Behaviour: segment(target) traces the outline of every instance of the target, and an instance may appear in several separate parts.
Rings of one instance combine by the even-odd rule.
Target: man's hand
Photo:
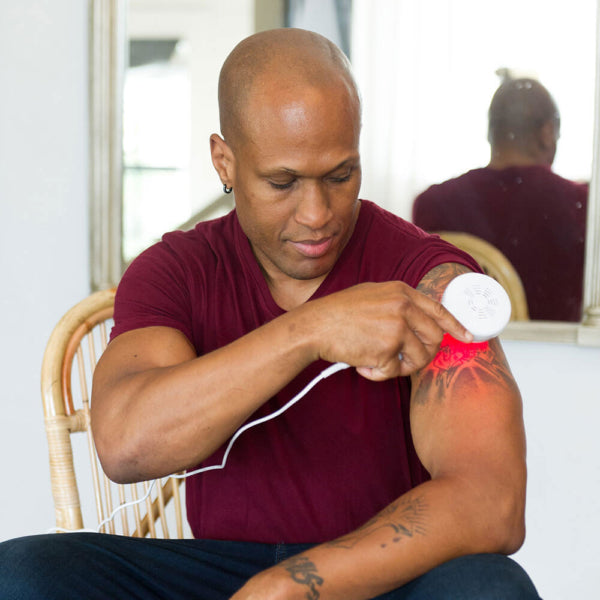
[[[381,283],[364,283],[307,304],[297,310],[311,310],[310,320],[318,337],[318,357],[331,362],[344,362],[356,367],[360,374],[371,380],[380,380],[409,375],[429,364],[437,352],[444,333],[448,333],[457,339],[466,342],[472,341],[471,334],[437,301],[401,282],[393,281]]]

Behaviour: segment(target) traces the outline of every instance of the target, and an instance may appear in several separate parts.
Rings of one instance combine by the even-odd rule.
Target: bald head
[[[242,139],[248,123],[253,118],[249,107],[254,96],[280,94],[288,96],[298,94],[309,88],[317,88],[321,90],[334,90],[345,95],[360,108],[359,95],[350,68],[349,61],[339,48],[326,38],[313,32],[299,29],[286,28],[266,31],[255,34],[240,42],[229,55],[222,68],[219,80],[219,104],[221,132],[229,145],[234,146]]]
[[[559,131],[560,119],[558,109],[553,99],[544,86],[534,79],[524,78],[506,80],[498,89],[493,96],[489,109],[489,118],[488,139],[492,147],[501,147],[512,146],[523,152],[534,152],[542,128],[551,128],[556,140]]]

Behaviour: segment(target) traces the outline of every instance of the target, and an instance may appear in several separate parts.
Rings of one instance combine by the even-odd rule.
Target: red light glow
[[[433,360],[431,366],[437,369],[441,370],[462,365],[473,359],[480,353],[486,350],[489,346],[488,341],[477,343],[468,343],[460,342],[448,334],[445,334],[440,345],[440,350]]]

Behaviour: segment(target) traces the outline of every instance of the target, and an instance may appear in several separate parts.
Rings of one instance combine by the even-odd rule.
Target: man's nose
[[[329,195],[323,182],[306,180],[300,192],[300,198],[297,205],[295,218],[298,223],[315,230],[324,227],[332,217]]]

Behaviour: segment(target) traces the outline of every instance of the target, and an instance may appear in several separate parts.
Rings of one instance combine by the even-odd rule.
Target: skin
[[[331,270],[351,235],[360,210],[359,100],[344,62],[317,34],[288,30],[260,33],[236,49],[224,67],[222,97],[228,97],[227,81],[234,81],[245,102],[221,106],[223,136],[211,135],[212,160],[222,182],[234,188],[237,214],[273,296],[287,313],[228,345],[199,358],[180,331],[155,326],[124,333],[112,341],[96,367],[92,407],[92,424],[99,455],[108,476],[118,481],[144,480],[195,466],[221,445],[256,409],[317,358],[351,364],[365,377],[376,381],[404,375],[412,378],[411,424],[416,450],[433,479],[401,496],[361,528],[258,574],[234,595],[233,599],[322,598],[366,599],[396,587],[452,557],[475,552],[513,552],[522,543],[525,481],[524,440],[519,394],[497,340],[449,372],[431,366],[445,331],[464,343],[472,338],[438,301],[447,283],[465,268],[457,265],[440,265],[427,274],[416,291],[402,282],[365,283],[316,300],[308,300]],[[262,46],[267,47],[272,60],[265,64]]]
[[[488,139],[490,143],[491,153],[489,167],[499,170],[513,166],[543,165],[551,168],[555,157],[560,130],[560,120],[557,106],[546,88],[534,79],[523,78],[505,81],[495,93],[490,105]]]

